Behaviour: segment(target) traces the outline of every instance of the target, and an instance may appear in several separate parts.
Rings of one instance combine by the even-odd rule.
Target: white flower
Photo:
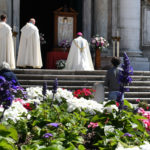
[[[145,144],[140,146],[140,149],[143,150],[150,150],[150,143],[146,141],[144,142]]]
[[[114,126],[110,125],[105,125],[104,128],[105,135],[109,135],[107,134],[114,132]]]
[[[14,120],[12,121],[17,122],[17,120],[20,120],[22,118],[23,120],[23,117],[20,117],[23,113],[27,114],[28,113],[27,109],[25,109],[23,105],[19,102],[17,101],[16,103],[14,100],[11,106],[12,107],[8,107],[10,108],[6,110],[4,114],[3,121],[5,121],[9,119]],[[2,108],[1,111],[3,111]]]

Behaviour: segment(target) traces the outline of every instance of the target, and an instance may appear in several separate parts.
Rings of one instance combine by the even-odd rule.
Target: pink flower
[[[146,112],[142,115],[148,119],[150,119],[150,112]]]
[[[145,110],[143,108],[139,108],[138,111],[138,113],[145,114]]]
[[[98,123],[90,122],[90,125],[89,123],[88,128],[92,127],[93,129],[99,126]]]
[[[17,98],[13,101],[16,102],[21,102],[19,103],[24,104],[24,100],[19,98]]]
[[[94,38],[92,41],[92,44],[95,44],[96,42],[96,40]]]
[[[140,102],[140,99],[136,99],[136,102]]]
[[[149,130],[150,130],[150,120],[146,119],[148,120],[144,119],[142,121],[144,124],[146,129]]]

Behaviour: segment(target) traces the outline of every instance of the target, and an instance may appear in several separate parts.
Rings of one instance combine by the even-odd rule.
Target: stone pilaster
[[[98,35],[102,36],[107,39],[108,35],[108,0],[94,0],[94,22],[93,20],[94,28],[94,34],[100,34]]]
[[[91,37],[91,32],[92,26],[91,28],[92,22],[91,23],[92,15],[92,0],[83,0],[83,33],[85,38],[89,41],[90,41]]]
[[[141,0],[119,0],[118,3],[118,26],[119,32],[121,39],[120,43],[120,47],[123,51],[125,50],[129,56],[139,56],[143,53],[139,50],[140,44],[140,24],[141,6]]]

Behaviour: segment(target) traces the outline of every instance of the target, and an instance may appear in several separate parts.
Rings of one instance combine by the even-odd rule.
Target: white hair
[[[10,66],[7,62],[3,62],[0,66],[0,69],[9,69],[10,71]]]

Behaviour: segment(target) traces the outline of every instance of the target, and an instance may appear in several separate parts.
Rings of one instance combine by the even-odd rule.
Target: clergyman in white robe
[[[7,62],[10,66],[11,69],[15,69],[15,62],[14,49],[14,45],[12,35],[11,27],[3,21],[1,21],[0,24],[0,64],[1,66],[3,62]]]
[[[89,45],[86,39],[85,39],[81,36],[80,36],[76,38],[72,41],[71,47],[67,58],[65,69],[66,70],[94,70],[94,68],[90,52],[89,47]]]
[[[35,23],[29,22],[21,29],[21,35],[19,47],[18,57],[17,62],[17,66],[20,67],[26,67],[41,68],[43,64],[42,65],[41,51],[40,44],[40,40],[38,28],[33,24]]]

